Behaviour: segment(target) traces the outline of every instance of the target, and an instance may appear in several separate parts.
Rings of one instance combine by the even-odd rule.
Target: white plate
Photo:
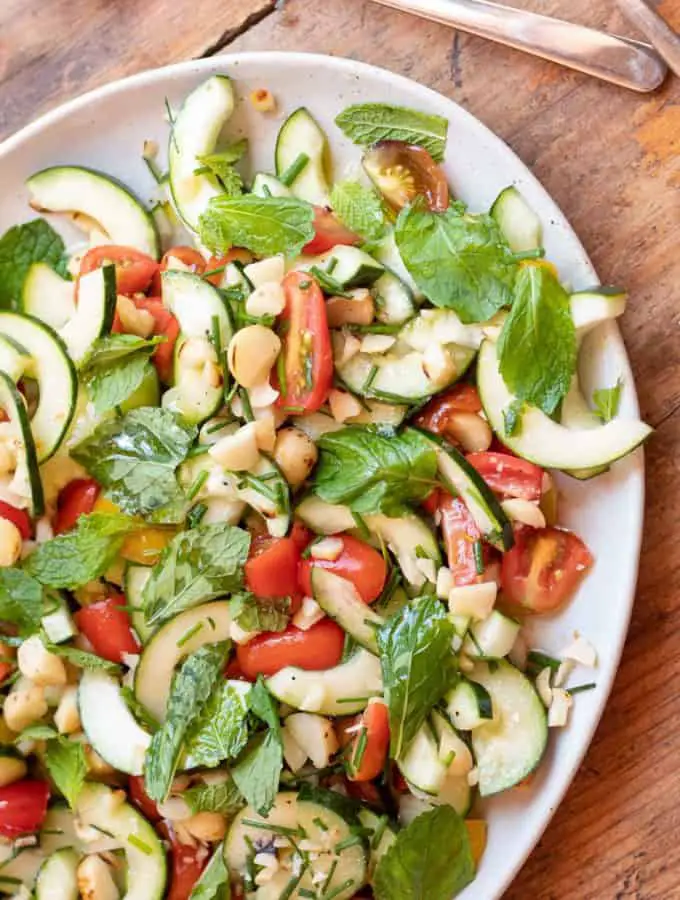
[[[241,100],[229,129],[230,136],[248,135],[254,169],[273,170],[274,138],[283,116],[301,104],[307,105],[330,135],[336,174],[358,162],[360,152],[333,125],[334,116],[351,102],[378,101],[407,105],[445,116],[450,122],[446,170],[456,194],[475,211],[487,209],[502,187],[516,183],[543,221],[547,256],[557,264],[562,278],[578,289],[597,284],[597,278],[581,244],[555,203],[510,149],[479,122],[453,102],[403,77],[353,61],[308,54],[271,52],[237,54],[178,65],[136,76],[93,92],[54,111],[0,145],[0,229],[31,217],[23,184],[26,177],[41,167],[62,163],[90,164],[118,177],[145,198],[152,198],[155,188],[141,158],[143,139],[155,139],[165,146],[168,132],[164,117],[164,98],[176,108],[188,91],[211,73],[226,73],[235,79]],[[588,542],[597,562],[568,610],[535,626],[537,644],[557,653],[577,630],[596,646],[600,660],[598,672],[580,671],[578,681],[597,680],[597,689],[578,696],[569,727],[552,733],[551,750],[532,785],[486,802],[490,840],[476,881],[461,895],[467,900],[490,900],[500,897],[540,837],[565,792],[589,744],[611,687],[626,634],[635,589],[643,513],[643,458],[639,451],[593,482],[578,483],[561,477],[562,504],[561,523],[575,530]],[[625,382],[621,410],[629,416],[639,413],[631,373],[617,326],[604,326],[589,342],[598,349],[596,364],[584,375],[589,387],[610,386],[620,374]],[[247,101],[249,91],[264,86],[273,90],[280,106],[276,115],[257,114]]]

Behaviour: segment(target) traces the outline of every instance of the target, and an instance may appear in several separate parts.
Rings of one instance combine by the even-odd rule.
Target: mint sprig
[[[251,193],[240,196],[219,196],[212,199],[199,221],[200,241],[214,253],[224,253],[233,246],[243,247],[259,255],[266,256],[280,253],[291,256],[297,255],[314,236],[314,210],[307,202],[293,198],[259,197]]]

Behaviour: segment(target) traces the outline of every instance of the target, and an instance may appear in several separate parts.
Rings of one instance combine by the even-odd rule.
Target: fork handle
[[[618,0],[619,7],[627,18],[648,38],[675,74],[680,77],[680,37],[656,11],[643,0]]]

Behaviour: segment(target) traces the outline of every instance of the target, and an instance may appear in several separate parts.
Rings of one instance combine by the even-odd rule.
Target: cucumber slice
[[[600,287],[571,294],[570,301],[571,315],[580,338],[591,330],[606,321],[610,321],[623,315],[627,302],[627,296],[626,292],[616,288]]]
[[[288,197],[292,196],[291,189],[287,187],[277,178],[270,174],[259,172],[254,176],[251,188],[251,193],[261,197]]]
[[[503,551],[509,550],[514,544],[512,524],[506,515],[497,499],[484,480],[459,451],[440,437],[429,432],[421,430],[421,434],[430,441],[436,450],[439,474],[453,496],[461,496],[485,540]]]
[[[31,194],[31,204],[34,208],[48,212],[77,212],[98,222],[102,230],[110,239],[112,244],[131,246],[157,260],[160,254],[160,243],[154,219],[137,197],[118,181],[98,171],[78,166],[56,166],[37,172],[25,182]]]
[[[44,856],[48,856],[61,849],[72,848],[82,854],[93,853],[104,853],[114,851],[120,848],[120,842],[114,838],[103,833],[93,840],[82,840],[76,832],[76,821],[73,813],[64,803],[56,803],[49,808],[41,829],[39,840],[40,851]],[[87,833],[86,837],[94,837]]]
[[[441,789],[447,775],[447,767],[444,761],[440,758],[438,741],[430,725],[426,722],[418,731],[406,751],[397,761],[398,766],[405,779],[416,789],[428,795],[437,795]]]
[[[296,793],[282,792],[277,795],[273,806],[266,817],[259,816],[252,807],[247,807],[238,813],[231,826],[224,845],[225,862],[231,874],[241,880],[245,879],[251,869],[252,851],[271,846],[283,829],[287,833],[299,831],[311,845],[318,849],[309,855],[309,866],[303,870],[294,890],[286,889],[295,873],[292,869],[291,845],[282,846],[278,869],[271,881],[256,891],[257,897],[279,900],[284,897],[297,898],[304,895],[299,891],[307,891],[309,896],[321,896],[320,887],[324,887],[323,893],[335,900],[349,900],[365,882],[367,863],[363,842],[351,843],[353,833],[348,823],[335,812],[314,802],[301,800]],[[333,848],[342,845],[339,853]],[[350,844],[342,849],[344,842]],[[328,878],[332,870],[332,880]]]
[[[58,591],[50,591],[47,597],[47,601],[54,609],[42,617],[41,624],[50,642],[56,644],[63,643],[76,636],[78,632],[74,622],[66,599]]]
[[[214,150],[222,129],[234,110],[235,100],[231,79],[223,75],[214,75],[206,80],[187,96],[172,126],[168,152],[169,166],[169,181],[173,202],[177,212],[189,229],[196,232],[200,216],[206,209],[211,199],[224,192],[213,177],[204,174],[196,175],[195,170],[201,166],[198,156],[211,154]]]
[[[369,847],[368,874],[369,882],[381,859],[396,840],[396,831],[389,821],[386,815],[380,816],[368,809],[362,808],[357,814],[362,827],[368,831],[366,836]]]
[[[641,421],[621,418],[615,419],[598,429],[569,429],[555,422],[537,408],[527,406],[522,417],[522,428],[518,434],[510,436],[505,434],[503,413],[515,400],[503,381],[499,368],[495,344],[485,340],[480,351],[477,368],[478,387],[486,415],[494,431],[514,453],[543,467],[568,470],[607,465],[632,452],[650,436],[652,429]]]
[[[36,900],[78,900],[79,894],[77,879],[77,869],[81,855],[71,848],[64,848],[56,851],[45,860],[37,875],[35,889]]]
[[[82,675],[78,690],[78,705],[83,730],[89,742],[102,759],[118,770],[131,775],[142,775],[145,754],[151,741],[150,735],[140,727],[130,711],[122,696],[119,682],[112,676],[100,671],[85,671]]]
[[[536,249],[542,247],[542,226],[539,218],[520,193],[514,186],[510,186],[501,191],[491,207],[490,214],[496,221],[511,250],[515,253]]]
[[[402,259],[396,244],[393,231],[390,231],[382,240],[374,252],[374,256],[386,269],[390,271],[406,285],[410,289],[415,301],[423,301],[424,295],[408,271]]]
[[[132,625],[142,644],[146,643],[155,629],[147,624],[144,613],[144,606],[143,591],[152,571],[151,567],[139,565],[129,564],[125,573],[124,580],[125,596],[129,605],[132,609],[131,616]]]
[[[468,731],[484,724],[493,718],[493,708],[491,698],[488,692],[480,683],[463,679],[446,695],[447,712],[457,729]]]
[[[604,424],[587,404],[580,387],[578,376],[574,375],[569,391],[563,401],[560,412],[560,423],[565,427],[572,430],[601,428]],[[579,480],[587,480],[609,470],[608,465],[570,470],[567,474]]]
[[[309,158],[304,168],[289,186],[293,195],[316,205],[325,206],[329,205],[329,186],[327,174],[329,166],[329,150],[326,135],[306,108],[300,107],[289,116],[279,130],[275,151],[276,174],[280,178],[303,153]]]
[[[15,384],[30,370],[32,363],[32,359],[29,353],[19,344],[11,338],[5,335],[0,335],[0,370],[6,373]]]
[[[78,303],[75,313],[59,332],[70,356],[77,367],[85,362],[96,340],[104,335],[109,333],[113,322],[116,304],[116,280],[115,265],[106,265],[80,277],[78,289]]]
[[[181,333],[185,338],[202,338],[211,339],[218,327],[219,339],[222,348],[226,349],[233,334],[233,328],[227,307],[218,290],[209,282],[193,273],[170,269],[162,273],[162,296],[164,304],[178,319]]]
[[[493,610],[488,618],[480,622],[476,622],[470,626],[462,648],[464,653],[472,658],[501,659],[508,655],[514,645],[521,627],[520,623],[496,610]]]
[[[548,730],[546,711],[531,682],[515,667],[504,661],[499,661],[490,666],[485,663],[477,663],[469,678],[482,685],[491,697],[494,713],[493,720],[472,730],[472,743],[479,773],[479,788],[481,796],[488,796],[509,789],[521,781],[535,769],[541,760],[547,746]]]
[[[372,289],[376,310],[376,319],[380,322],[387,324],[403,324],[416,315],[416,306],[411,288],[391,271],[385,270],[381,276],[374,282]]]
[[[29,888],[33,886],[37,875],[44,861],[43,853],[39,849],[27,848],[20,848],[16,849],[9,843],[0,848],[0,894],[10,894],[16,897],[16,892],[23,886]]]
[[[371,697],[380,696],[383,689],[380,662],[374,655],[360,648],[349,660],[329,669],[321,671],[309,671],[294,667],[286,667],[266,680],[267,688],[279,700],[296,709],[327,715],[349,715],[364,709]]]
[[[0,407],[7,418],[2,427],[3,439],[11,444],[16,456],[16,468],[13,474],[0,480],[0,495],[19,508],[27,508],[32,518],[42,515],[44,504],[43,491],[34,439],[23,400],[10,377],[0,369]]]
[[[57,331],[73,318],[76,312],[75,293],[75,282],[64,279],[48,265],[44,263],[33,263],[28,270],[22,289],[22,307],[23,311],[41,320]]]
[[[346,506],[330,504],[312,495],[308,495],[296,507],[295,514],[312,530],[318,534],[330,535],[351,530],[356,527],[356,522],[350,509]]]
[[[316,566],[312,568],[311,582],[313,595],[319,606],[362,646],[377,656],[378,650],[376,632],[384,620],[378,615],[362,600],[353,584],[349,581],[324,568]]]
[[[423,309],[419,315],[406,324],[399,334],[399,339],[412,348],[422,353],[432,344],[447,346],[453,344],[473,350],[478,350],[484,336],[482,327],[476,324],[466,325],[462,323],[456,313],[451,310],[439,309]]]
[[[200,424],[215,414],[223,404],[224,396],[224,367],[218,367],[219,361],[212,342],[205,338],[185,338],[180,335],[175,345],[174,360],[174,384],[162,396],[162,406],[175,412],[190,424]],[[220,369],[219,376],[215,370],[215,365]]]
[[[127,888],[120,900],[162,900],[166,883],[166,860],[164,847],[152,826],[128,803],[121,803],[119,795],[106,785],[87,782],[78,797],[75,811],[82,825],[96,828],[116,839],[124,851],[127,865]]]
[[[143,649],[135,674],[134,690],[138,700],[158,721],[164,721],[171,683],[176,666],[188,655],[202,646],[226,640],[230,637],[231,619],[228,603],[223,600],[204,604],[181,613],[156,631]]]
[[[43,463],[55,453],[65,436],[75,412],[77,392],[77,377],[75,369],[63,342],[53,330],[36,319],[18,313],[0,312],[0,333],[11,338],[25,348],[32,358],[30,373],[38,382],[40,396],[31,424],[38,462]]]
[[[371,285],[385,272],[384,267],[366,252],[354,246],[338,245],[320,258],[317,263],[320,269],[326,272],[345,289]]]
[[[411,786],[412,793],[402,795],[399,799],[399,820],[402,826],[407,826],[415,818],[422,813],[436,806],[443,805],[452,806],[460,816],[466,817],[470,811],[472,804],[473,792],[466,777],[447,775],[442,784],[437,795],[429,795]]]

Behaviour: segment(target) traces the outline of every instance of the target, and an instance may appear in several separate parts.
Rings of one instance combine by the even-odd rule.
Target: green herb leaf
[[[228,817],[232,817],[235,813],[245,805],[245,800],[229,775],[225,772],[225,781],[195,784],[184,792],[182,796],[189,806],[192,814],[204,811],[211,811],[218,812]]]
[[[96,414],[100,415],[119,406],[129,399],[142,384],[144,380],[154,370],[146,355],[139,354],[119,361],[109,366],[92,371],[83,377],[83,381],[93,405]]]
[[[231,893],[229,874],[224,859],[224,846],[221,842],[215,849],[211,859],[190,893],[189,900],[229,900]]]
[[[200,156],[196,157],[203,167],[206,168],[217,179],[225,194],[231,197],[241,195],[243,190],[243,180],[232,164],[237,161],[231,151],[224,152]]]
[[[196,428],[182,421],[170,410],[146,407],[134,410],[121,417],[103,423],[95,429],[93,434],[74,448],[70,454],[106,489],[108,497],[130,515],[154,516],[157,520],[161,518],[164,509],[180,502],[183,496],[175,474],[177,467],[184,461],[197,434]]]
[[[569,296],[556,279],[545,267],[529,265],[521,268],[516,282],[514,303],[501,332],[498,343],[498,355],[501,374],[508,388],[521,400],[539,408],[548,415],[553,414],[568,391],[576,367],[577,353],[576,333],[570,310]]]
[[[24,632],[31,633],[38,630],[43,612],[43,591],[41,583],[23,570],[14,568],[0,568],[0,620],[6,621],[16,625]]]
[[[383,513],[390,516],[401,516],[409,511],[409,505],[423,500],[432,490],[437,475],[437,459],[431,443],[416,430],[407,427],[398,433],[386,428],[367,426],[350,426],[335,432],[324,435],[318,442],[320,453],[313,480],[313,491],[326,502],[347,505],[357,513]]]
[[[95,654],[72,647],[65,644],[53,644],[47,641],[43,641],[46,650],[65,659],[72,664],[82,669],[97,671],[102,671],[112,674],[120,674],[120,666]]]
[[[67,800],[70,806],[74,807],[87,776],[87,766],[84,748],[81,743],[61,737],[48,742],[44,759],[47,768],[54,783]]]
[[[248,556],[251,536],[243,529],[223,524],[201,525],[176,535],[164,550],[144,587],[143,598],[147,623],[156,625],[191,607],[226,594],[239,591],[243,585],[243,568]]]
[[[431,710],[449,687],[454,663],[451,646],[455,630],[437,597],[429,596],[411,602],[390,618],[377,632],[386,701],[389,707],[392,759],[402,755]]]
[[[385,232],[385,218],[380,198],[375,192],[357,182],[349,181],[335,183],[332,190],[330,200],[334,213],[346,226],[367,241],[379,240]]]
[[[256,597],[249,593],[243,593],[233,598],[230,604],[230,610],[234,621],[242,629],[247,632],[280,632],[285,630],[290,621],[290,598],[286,597],[265,599]]]
[[[207,155],[199,156],[197,158],[203,165],[207,165],[211,167],[227,166],[231,166],[240,161],[248,150],[248,140],[245,138],[236,141],[224,148],[219,152]]]
[[[615,418],[618,412],[619,408],[623,383],[620,377],[614,386],[608,388],[596,389],[593,393],[593,402],[595,407],[595,411],[598,416],[605,424]]]
[[[27,223],[10,228],[0,240],[0,309],[20,309],[23,286],[30,267],[33,263],[43,262],[63,274],[63,262],[65,247],[62,239],[52,227],[43,219],[35,219]]]
[[[141,526],[125,515],[96,513],[86,516],[81,516],[75,529],[38,546],[25,561],[23,565],[25,571],[42,584],[54,588],[71,588],[78,587],[101,576],[115,560],[126,536]]]
[[[292,256],[299,254],[303,247],[314,236],[313,219],[313,208],[306,202],[293,198],[261,198],[253,194],[236,197],[216,197],[211,200],[207,209],[201,216],[199,222],[201,242],[212,251],[223,253],[235,245],[248,249],[259,255],[265,256],[281,253]]]
[[[453,309],[464,323],[488,321],[500,308],[511,305],[517,265],[494,220],[488,215],[475,216],[451,208],[442,213],[433,213],[416,204],[401,211],[395,227],[395,239],[404,264],[422,291],[435,306]]]
[[[187,768],[214,767],[224,761],[234,759],[246,746],[249,734],[247,693],[251,689],[247,687],[245,692],[238,690],[234,685],[225,680],[214,691],[198,719],[187,735],[185,744]]]
[[[520,434],[521,429],[521,419],[523,411],[523,404],[520,400],[515,399],[502,411],[503,419],[503,424],[505,436],[509,437]]]
[[[248,701],[251,711],[269,727],[266,733],[257,735],[249,744],[244,754],[231,771],[234,782],[248,803],[261,815],[266,816],[273,804],[278,791],[283,762],[283,745],[278,710],[261,676],[250,692]]]
[[[443,159],[446,146],[448,123],[446,119],[438,115],[425,113],[410,108],[378,103],[352,104],[336,117],[335,122],[348,138],[357,144],[367,146],[383,140],[396,140],[424,147],[437,162]]]
[[[157,346],[165,341],[165,337],[157,336],[147,339],[130,334],[119,334],[115,333],[98,339],[94,344],[83,367],[83,372],[108,366],[121,360],[139,353],[150,355]]]
[[[165,721],[153,737],[145,758],[144,771],[146,792],[155,802],[163,802],[166,798],[182,752],[187,731],[200,715],[212,692],[221,679],[230,648],[229,641],[217,644],[205,645],[186,658],[174,678],[168,700]]]
[[[15,745],[27,740],[48,740],[60,737],[58,733],[53,727],[45,725],[32,725],[25,729],[14,739]]]
[[[121,695],[133,716],[145,729],[152,733],[156,731],[160,728],[160,724],[144,705],[140,703],[135,694],[133,689],[125,685],[121,687]]]
[[[422,813],[405,828],[399,832],[395,841],[380,859],[373,880],[373,888],[376,900],[448,900],[458,895],[475,877],[475,867],[466,826],[464,821],[451,806],[442,805]]]

